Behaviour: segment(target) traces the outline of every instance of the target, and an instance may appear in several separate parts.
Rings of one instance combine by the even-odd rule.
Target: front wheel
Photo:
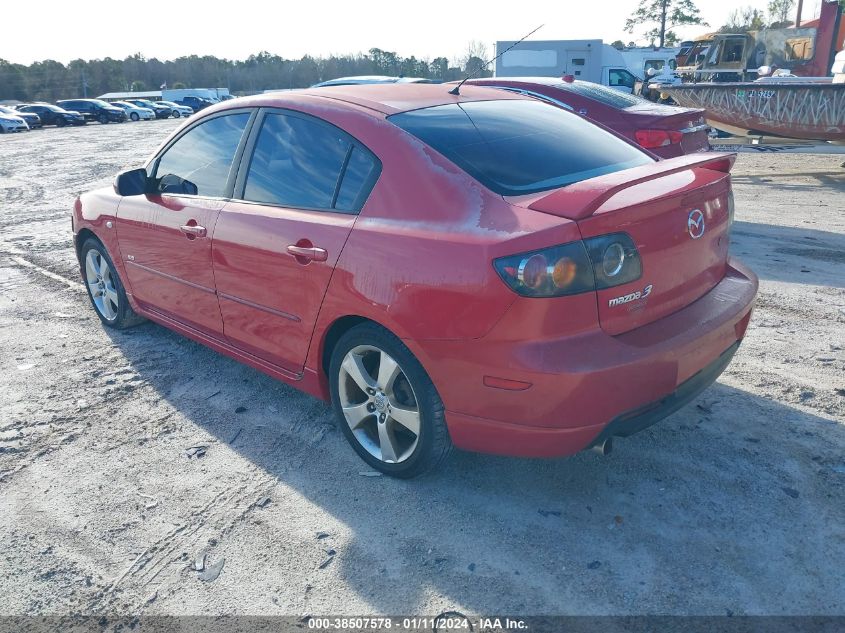
[[[177,119],[180,118],[180,113],[177,111],[173,111],[172,113],[172,117]]]
[[[116,329],[123,329],[136,325],[144,320],[131,307],[126,296],[125,290],[113,263],[104,246],[97,239],[89,238],[84,244],[81,252],[83,265],[83,276],[90,300],[103,324]]]
[[[138,113],[133,112],[130,115],[131,120],[137,122],[139,119],[140,118]]]
[[[104,114],[100,114],[98,119],[101,124],[105,124],[109,123],[108,115]]]
[[[444,406],[431,380],[419,362],[399,338],[376,324],[363,324],[350,329],[338,342],[332,353],[329,370],[332,402],[341,430],[359,456],[373,468],[388,475],[401,478],[411,478],[436,468],[450,453],[452,445],[445,422]]]

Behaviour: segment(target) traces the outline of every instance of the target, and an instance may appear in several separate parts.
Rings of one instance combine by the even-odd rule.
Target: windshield
[[[580,117],[564,110],[538,101],[520,99],[449,104],[411,111],[390,116],[390,121],[418,138],[442,154],[492,190],[502,195],[522,195],[560,187],[590,178],[652,162],[652,158],[635,147]]]

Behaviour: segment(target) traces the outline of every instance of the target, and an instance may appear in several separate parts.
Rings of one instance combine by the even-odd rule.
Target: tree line
[[[625,23],[625,31],[631,33],[641,28],[641,37],[655,46],[674,46],[680,42],[680,37],[672,28],[696,25],[706,27],[710,26],[703,18],[693,0],[640,0],[637,7]],[[726,23],[716,30],[723,33],[739,33],[767,28],[784,28],[794,25],[796,0],[768,0],[765,9],[750,6],[737,6],[729,15]],[[812,15],[811,6],[806,6],[803,18],[808,20]],[[620,39],[611,44],[621,50],[625,45]],[[845,0],[838,0],[839,4],[845,9]]]
[[[427,78],[440,81],[452,81],[474,72],[479,76],[489,76],[492,72],[483,66],[487,56],[486,46],[478,42],[470,42],[463,57],[452,62],[446,57],[426,58],[402,57],[393,52],[372,48],[365,54],[322,57],[305,56],[300,59],[286,59],[268,52],[262,52],[241,61],[193,55],[165,61],[136,54],[123,59],[74,60],[66,65],[54,60],[44,60],[28,65],[16,64],[0,59],[0,100],[41,101],[52,102],[63,98],[94,97],[109,92],[158,90],[164,83],[169,88],[200,87],[204,88],[227,87],[234,94],[249,94],[265,90],[309,87],[318,82],[343,76],[366,75],[385,75]]]

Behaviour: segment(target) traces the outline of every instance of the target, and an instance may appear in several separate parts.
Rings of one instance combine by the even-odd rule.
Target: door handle
[[[323,262],[327,260],[328,254],[325,249],[317,247],[308,247],[293,245],[289,245],[287,248],[287,252],[295,257],[311,261],[316,261]]]
[[[184,233],[189,239],[193,239],[197,237],[206,237],[207,231],[205,227],[195,224],[189,224],[180,226],[180,231]]]

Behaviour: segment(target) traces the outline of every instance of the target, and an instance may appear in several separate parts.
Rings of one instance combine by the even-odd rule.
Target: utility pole
[[[81,72],[83,98],[87,98],[87,89],[88,87],[87,82],[85,76],[85,72],[84,67]]]
[[[663,46],[664,48],[666,27],[667,11],[667,7],[669,0],[662,0],[661,21],[659,46],[662,50]],[[799,0],[799,7],[801,1]]]
[[[801,17],[803,5],[803,0],[798,0],[797,7],[797,13],[796,17],[795,28],[799,28],[800,27]]]

